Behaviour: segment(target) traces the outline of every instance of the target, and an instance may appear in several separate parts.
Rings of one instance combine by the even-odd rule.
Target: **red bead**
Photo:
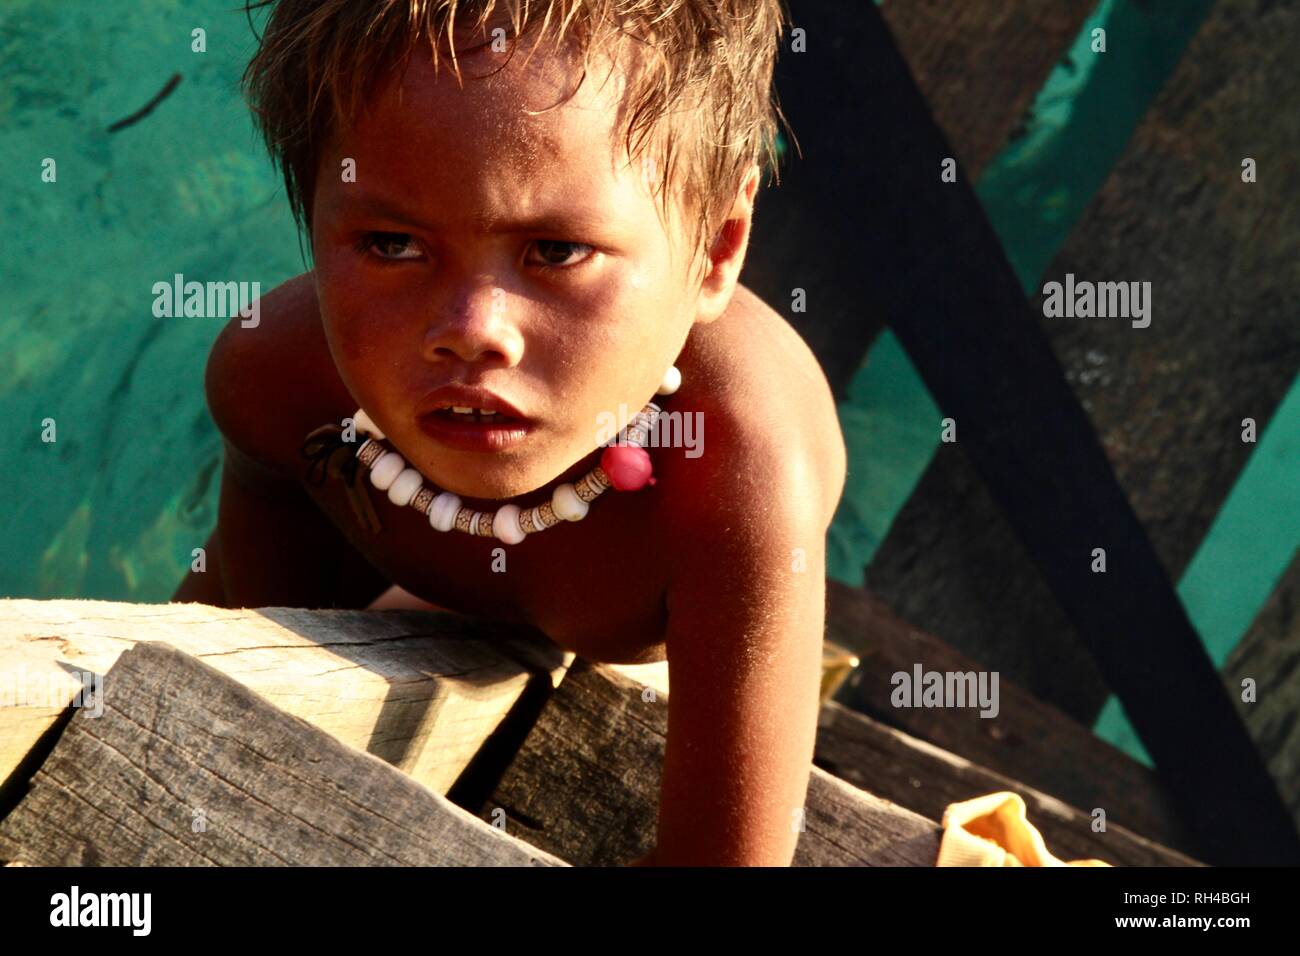
[[[601,458],[601,468],[609,478],[612,486],[619,491],[636,491],[648,484],[655,484],[655,479],[651,477],[652,466],[649,454],[643,448],[627,445],[616,445],[607,447]]]

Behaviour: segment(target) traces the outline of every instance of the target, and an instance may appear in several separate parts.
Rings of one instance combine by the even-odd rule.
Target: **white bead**
[[[507,544],[519,544],[527,535],[519,524],[520,508],[512,504],[508,504],[500,507],[495,514],[493,521],[493,532],[498,539]]]
[[[378,428],[368,414],[363,409],[359,409],[353,414],[353,419],[357,430],[367,433],[376,439],[381,440],[386,437]]]
[[[392,484],[405,467],[405,462],[399,454],[390,451],[386,453],[377,460],[371,470],[370,476],[372,484],[381,491],[386,491]]]
[[[573,484],[565,483],[556,487],[553,493],[552,507],[557,516],[568,521],[577,521],[586,516],[590,505],[581,499],[577,494]]]
[[[461,499],[455,494],[448,492],[442,492],[434,498],[428,511],[428,516],[431,526],[439,531],[448,532],[454,527],[455,517],[461,506]]]
[[[402,506],[408,506],[423,485],[423,477],[417,469],[405,468],[392,483],[388,489],[388,497],[395,504]]]
[[[675,393],[681,385],[682,377],[680,372],[676,366],[670,366],[664,375],[661,384],[657,390],[657,394],[666,396]]]

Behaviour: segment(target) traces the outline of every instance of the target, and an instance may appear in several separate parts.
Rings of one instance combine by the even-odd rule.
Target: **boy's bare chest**
[[[655,488],[625,496],[607,491],[582,522],[557,526],[513,546],[459,532],[438,532],[414,509],[395,506],[373,488],[366,489],[383,529],[373,534],[358,525],[341,482],[334,480],[308,490],[356,549],[393,582],[423,600],[460,613],[530,624],[561,646],[595,662],[638,663],[662,660],[667,615],[665,597],[667,583],[653,522],[654,502],[636,499],[638,494],[654,494]]]

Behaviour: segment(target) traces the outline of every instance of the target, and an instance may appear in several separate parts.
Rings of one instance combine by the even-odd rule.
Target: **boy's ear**
[[[730,212],[710,244],[705,265],[705,274],[698,295],[696,322],[713,322],[724,313],[731,299],[743,266],[751,229],[754,200],[761,175],[759,165],[753,164],[747,172]]]

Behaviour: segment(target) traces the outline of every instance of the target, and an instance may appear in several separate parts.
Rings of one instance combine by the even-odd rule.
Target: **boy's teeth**
[[[493,409],[475,409],[471,407],[457,406],[450,406],[444,410],[457,415],[467,416],[485,420],[491,419],[499,414]]]

